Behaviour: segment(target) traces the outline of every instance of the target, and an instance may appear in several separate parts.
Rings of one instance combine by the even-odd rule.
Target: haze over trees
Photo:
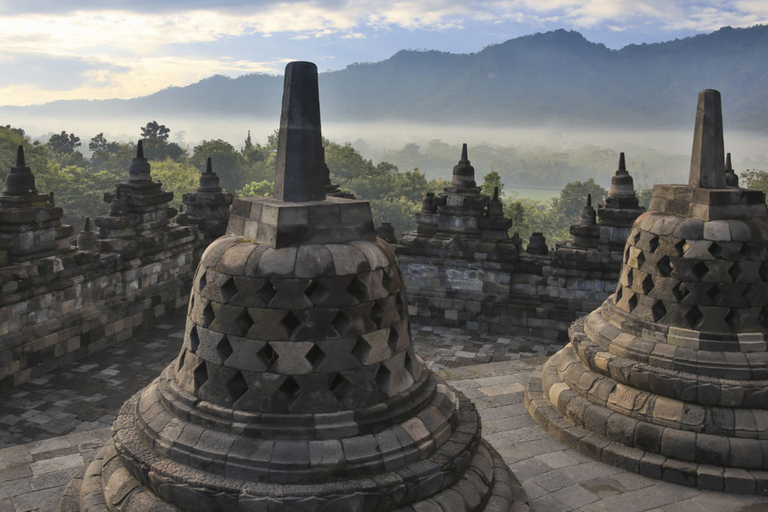
[[[470,154],[479,186],[490,196],[496,186],[501,190],[505,214],[514,221],[510,234],[518,232],[525,243],[533,231],[543,231],[550,245],[569,238],[568,227],[576,220],[588,194],[592,194],[594,204],[602,202],[606,191],[601,183],[608,183],[616,165],[617,154],[614,150],[590,146],[560,152],[543,148],[522,148],[481,145],[472,147]],[[110,140],[101,132],[86,140],[90,158],[82,154],[84,140],[76,134],[62,131],[47,136],[47,140],[33,140],[21,129],[0,125],[0,180],[4,180],[9,170],[15,163],[17,145],[24,144],[28,166],[35,172],[38,191],[55,191],[57,204],[64,208],[65,222],[81,228],[85,216],[93,217],[107,213],[102,194],[114,190],[116,183],[127,180],[130,163],[136,152],[135,143]],[[350,142],[340,143],[324,139],[325,155],[333,183],[370,203],[376,224],[386,220],[393,223],[398,234],[415,227],[414,215],[421,208],[421,199],[426,192],[440,193],[447,185],[461,148],[435,139],[422,146],[412,143],[382,153],[388,157],[377,162],[364,156]],[[209,155],[225,189],[239,196],[266,196],[272,193],[278,131],[268,134],[265,144],[254,143],[249,132],[238,147],[221,139],[203,140],[189,150],[170,140],[171,129],[153,120],[137,130],[153,151],[149,155],[153,179],[163,182],[165,190],[174,192],[174,206],[179,207],[183,194],[197,189],[199,176]],[[655,166],[668,161],[679,162],[682,169],[688,161],[684,155],[662,155],[651,151],[635,154],[628,160],[641,202],[646,207],[650,198],[650,186],[657,182],[681,181],[662,175],[649,182]],[[546,176],[549,184],[564,187],[554,198],[542,201],[520,196],[513,188],[527,176],[531,177]],[[757,169],[740,172],[742,186],[768,191],[768,174]],[[417,168],[420,162],[443,169],[438,178],[430,179]]]

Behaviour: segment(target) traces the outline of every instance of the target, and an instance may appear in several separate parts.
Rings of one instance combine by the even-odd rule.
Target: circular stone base
[[[138,482],[121,463],[111,440],[96,456],[90,464],[83,467],[69,483],[63,495],[59,508],[60,512],[97,511],[103,510],[168,512],[182,510],[209,511],[220,510],[202,502],[187,504],[181,509],[162,501]],[[467,511],[498,511],[525,512],[529,511],[524,491],[499,454],[487,442],[482,441],[470,465],[463,475],[454,485],[424,500],[394,510],[405,512],[415,512],[436,510]],[[233,504],[237,510],[250,511],[312,511],[331,510],[339,512],[368,512],[365,503],[365,489],[361,488],[360,494],[343,496],[332,502],[319,503],[312,498],[307,499],[264,497]],[[285,486],[283,492],[287,494],[301,486]],[[105,495],[111,496],[109,507],[106,502]]]
[[[525,394],[525,406],[531,416],[540,426],[557,440],[578,451],[602,462],[649,477],[663,480],[671,483],[695,487],[705,490],[746,494],[768,495],[768,472],[764,471],[717,466],[676,459],[624,445],[581,427],[562,415],[552,404],[549,397],[545,395],[542,384],[542,377],[544,373],[553,384],[548,388],[554,392],[569,388],[560,379],[556,370],[561,351],[550,358],[542,370],[534,373],[530,378]],[[591,407],[601,407],[590,402]],[[606,409],[606,416],[613,412]]]

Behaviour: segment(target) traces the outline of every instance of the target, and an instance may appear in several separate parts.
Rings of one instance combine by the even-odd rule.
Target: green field
[[[505,186],[504,193],[508,197],[516,193],[515,197],[520,199],[527,198],[542,201],[546,201],[558,195],[559,195],[561,189],[554,187],[510,187],[508,190]]]

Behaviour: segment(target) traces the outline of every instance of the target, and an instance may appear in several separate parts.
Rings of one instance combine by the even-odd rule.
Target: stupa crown
[[[24,149],[20,144],[17,149],[17,154],[16,165],[12,167],[6,179],[6,187],[2,194],[6,196],[37,196],[38,192],[35,185],[35,178],[30,168],[26,165]]]
[[[462,188],[476,188],[477,186],[475,180],[475,170],[468,158],[467,144],[463,142],[460,160],[455,167],[454,165],[451,183],[453,187]]]
[[[137,152],[136,156],[132,161],[129,168],[129,182],[142,181],[152,181],[150,169],[150,165],[147,158],[144,157],[143,145],[143,141],[139,140],[137,144]]]

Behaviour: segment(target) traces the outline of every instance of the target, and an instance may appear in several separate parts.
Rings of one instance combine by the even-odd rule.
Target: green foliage
[[[498,188],[499,194],[501,196],[504,185],[501,180],[499,173],[495,171],[491,171],[485,174],[484,180],[481,186],[482,188],[482,193],[491,197],[493,197],[494,192],[495,188]]]
[[[153,120],[144,127],[141,127],[141,138],[150,143],[167,142],[170,133],[170,129],[163,125],[157,123],[157,121]]]
[[[213,170],[217,173],[220,179],[221,186],[227,190],[235,190],[241,188],[246,181],[243,176],[244,158],[240,152],[238,151],[229,143],[220,139],[213,140],[205,140],[193,148],[193,155],[189,161],[202,172],[206,167],[207,158],[211,157]]]
[[[237,196],[242,197],[265,197],[270,196],[273,192],[274,186],[274,182],[270,180],[263,180],[261,181],[254,181],[245,185],[243,188],[237,191]]]
[[[562,215],[569,225],[578,219],[579,212],[585,206],[588,194],[592,194],[592,199],[595,204],[602,201],[607,192],[604,188],[595,182],[593,178],[584,182],[580,181],[572,181],[565,186],[557,197],[552,200],[552,207],[555,214]]]
[[[749,189],[762,191],[768,198],[768,172],[760,170],[754,169],[752,170],[745,170],[740,175],[741,186]]]
[[[649,208],[651,198],[652,194],[652,188],[645,188],[636,193],[639,202],[639,206],[643,207],[647,209]]]
[[[192,165],[188,162],[180,163],[168,158],[162,161],[153,161],[151,164],[151,172],[153,180],[162,182],[164,191],[175,193],[171,205],[178,208],[181,203],[184,194],[194,192],[197,188],[199,184],[199,171]]]
[[[168,142],[170,131],[165,125],[161,125],[153,120],[144,127],[141,128],[141,137],[143,141],[144,156],[150,160],[164,160],[169,158],[177,162],[182,162],[187,156],[186,150],[177,143],[173,142]]]

